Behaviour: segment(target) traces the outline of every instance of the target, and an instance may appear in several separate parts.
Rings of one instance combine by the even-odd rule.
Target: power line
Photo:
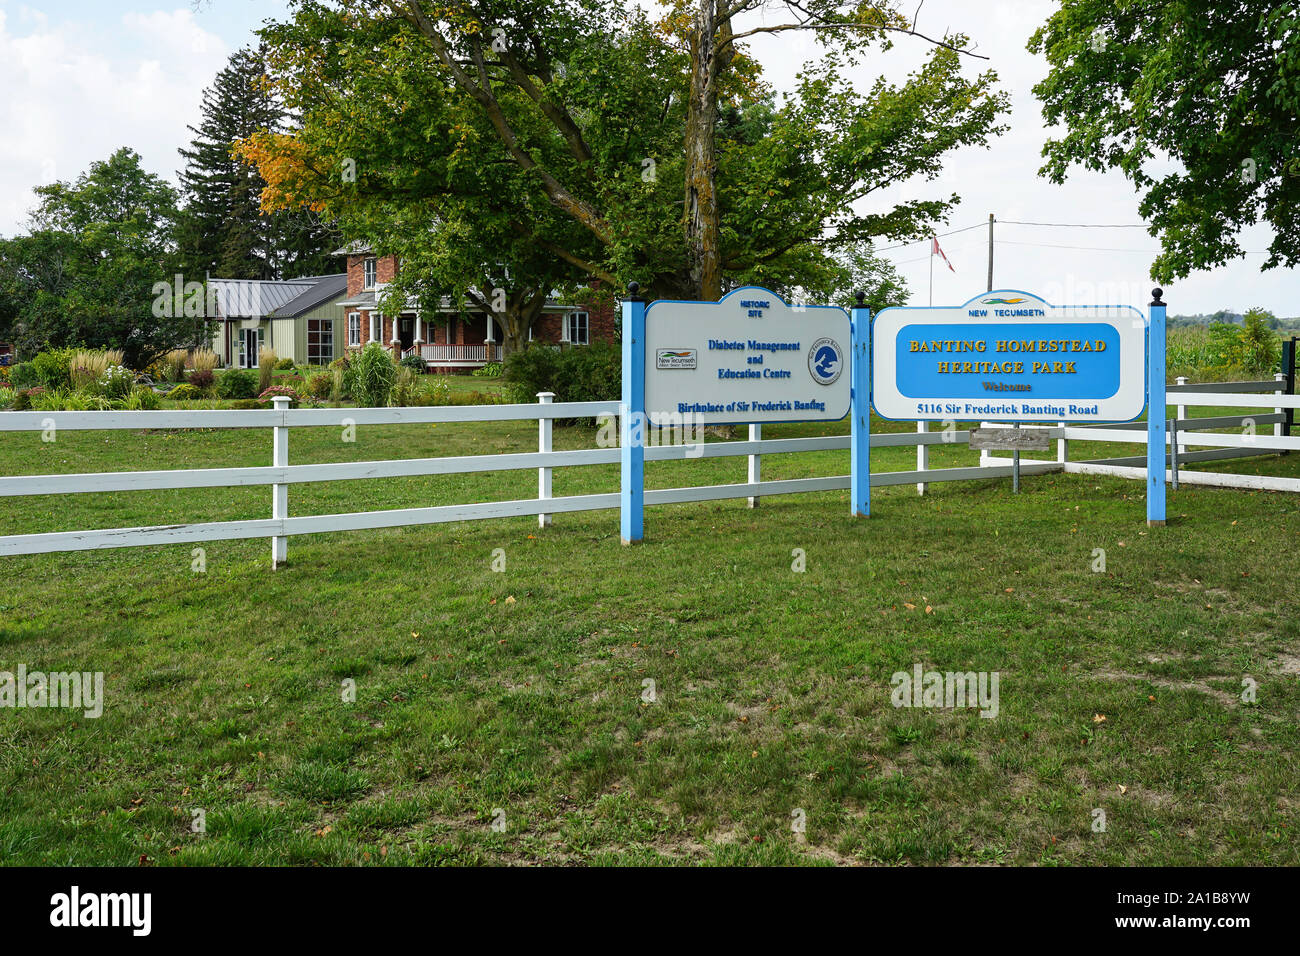
[[[1094,228],[1147,228],[1146,224],[1141,223],[1135,224],[1110,224],[1088,223],[1057,223],[1024,221],[997,219],[997,223],[1047,227]]]

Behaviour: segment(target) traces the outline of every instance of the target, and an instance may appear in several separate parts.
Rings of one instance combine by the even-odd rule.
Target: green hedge
[[[511,400],[518,403],[535,402],[538,391],[552,391],[559,402],[573,402],[618,400],[621,395],[621,349],[616,345],[604,343],[564,348],[560,350],[535,343],[522,350],[510,354],[504,363],[503,380]]]

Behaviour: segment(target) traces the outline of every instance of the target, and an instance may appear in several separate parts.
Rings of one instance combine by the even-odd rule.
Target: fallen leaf
[[[1099,724],[1107,721],[1106,715],[1098,714],[1094,714],[1093,720],[1094,724]]]

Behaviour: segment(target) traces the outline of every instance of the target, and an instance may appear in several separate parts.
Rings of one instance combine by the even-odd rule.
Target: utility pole
[[[991,292],[993,289],[993,260],[994,240],[993,236],[994,228],[994,214],[990,212],[988,226],[988,261],[987,284],[987,291]]]

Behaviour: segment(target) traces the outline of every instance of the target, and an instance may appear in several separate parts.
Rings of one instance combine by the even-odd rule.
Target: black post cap
[[[640,287],[639,283],[635,281],[630,281],[627,287],[629,301],[643,301],[640,295]]]
[[[865,293],[861,291],[857,291],[855,295],[856,302],[858,307],[865,307]]]
[[[1167,304],[1161,300],[1163,290],[1159,288],[1153,288],[1152,293],[1153,301],[1149,304],[1152,306],[1164,306]]]

